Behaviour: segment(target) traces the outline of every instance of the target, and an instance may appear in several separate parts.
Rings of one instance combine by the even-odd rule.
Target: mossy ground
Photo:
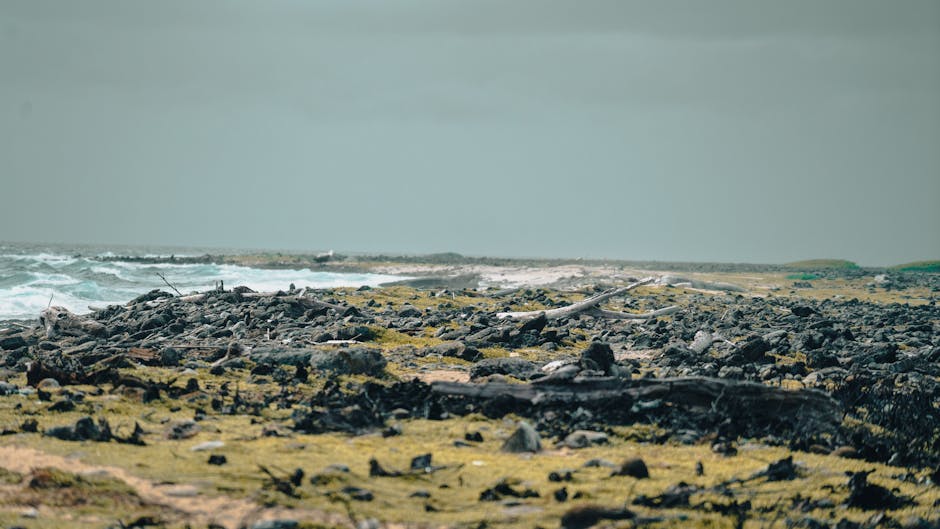
[[[132,369],[134,376],[185,386],[188,377],[198,379],[200,390],[173,401],[165,398],[144,404],[139,392],[80,386],[58,390],[84,393],[84,399],[74,411],[54,412],[34,395],[0,397],[0,430],[19,432],[24,419],[38,420],[40,432],[52,426],[73,424],[81,416],[105,417],[117,435],[128,435],[137,422],[145,431],[145,445],[62,441],[31,432],[0,436],[0,446],[24,447],[78,459],[87,464],[121,468],[155,483],[170,483],[195,487],[201,495],[245,498],[260,504],[340,513],[356,519],[369,518],[431,526],[557,527],[560,516],[571,506],[586,503],[628,507],[643,516],[662,518],[653,527],[733,527],[740,520],[708,509],[683,507],[656,509],[630,505],[638,495],[654,496],[683,481],[705,490],[731,480],[748,478],[774,461],[792,454],[802,473],[793,481],[768,482],[763,478],[728,486],[737,502],[750,501],[753,507],[743,527],[784,527],[797,498],[829,501],[839,507],[847,499],[846,471],[876,470],[869,480],[914,498],[917,504],[889,514],[899,521],[912,515],[935,520],[940,488],[923,483],[927,474],[834,456],[796,452],[751,441],[742,443],[736,456],[727,457],[714,453],[708,443],[689,445],[651,443],[654,426],[613,427],[610,444],[578,450],[556,449],[548,438],[544,452],[532,455],[506,454],[499,447],[517,425],[512,419],[494,420],[473,416],[438,421],[402,420],[400,436],[384,437],[378,432],[356,436],[341,434],[304,435],[291,432],[290,409],[267,408],[256,415],[224,415],[213,411],[209,402],[225,386],[230,397],[236,390],[247,395],[281,391],[268,377],[251,376],[247,370],[231,370],[218,377],[201,368],[194,376],[160,368]],[[99,527],[149,516],[173,528],[186,526],[186,516],[140,500],[130,488],[109,478],[60,475],[65,488],[30,488],[29,476],[0,470],[0,525],[28,527]],[[814,289],[786,289],[792,281],[783,274],[701,274],[701,279],[741,283],[760,295],[819,298],[840,296],[884,303],[929,301],[931,292],[873,290],[856,280],[814,280]],[[440,296],[403,287],[362,291],[344,290],[338,296],[351,305],[364,306],[370,301],[399,308],[407,304],[422,310],[474,306],[488,309],[537,310],[546,306],[535,303],[519,304],[467,294]],[[411,377],[421,369],[468,369],[470,363],[450,358],[409,358],[400,351],[439,344],[434,327],[410,333],[378,328],[375,343],[390,355],[389,379]],[[614,300],[612,309],[647,310],[675,303],[683,305],[694,292],[672,287],[636,289],[628,306]],[[631,457],[641,457],[650,469],[650,478],[611,477],[609,468],[583,468],[586,461],[599,458],[617,463]],[[407,471],[411,458],[430,452],[439,471],[384,478],[369,477],[369,459],[376,458],[385,468]],[[479,501],[482,490],[508,478],[515,488],[536,490],[540,497],[520,500],[518,505]],[[544,361],[575,353],[591,336],[574,335],[557,350],[519,349],[510,354]],[[195,437],[172,441],[164,435],[173,422],[192,419],[199,409],[206,414]],[[873,513],[856,509],[810,508],[800,515],[825,520],[844,517],[856,521],[866,521]],[[277,491],[261,466],[285,479],[299,467],[307,475],[291,496]],[[733,499],[714,492],[698,492],[691,496],[691,505],[728,505]],[[314,376],[290,387],[300,397],[314,394],[325,381]],[[355,501],[342,489],[352,486],[372,491],[373,501]],[[455,445],[468,432],[481,432],[484,442]],[[549,473],[572,471],[571,482],[550,482]],[[553,292],[553,300],[571,302],[586,294]],[[207,451],[191,450],[205,441],[222,441],[225,446]],[[228,464],[218,466],[207,463],[210,454],[225,455]],[[557,502],[552,493],[564,486],[572,500]],[[482,351],[488,357],[510,355],[509,351],[496,347]],[[325,470],[335,464],[348,465],[349,473]],[[799,361],[801,353],[796,350],[779,361]],[[37,518],[21,517],[28,508],[38,508]],[[22,374],[8,380],[22,387],[26,383]],[[702,477],[694,473],[697,461],[705,467]]]

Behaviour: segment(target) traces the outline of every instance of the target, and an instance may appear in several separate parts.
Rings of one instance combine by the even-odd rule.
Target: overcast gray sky
[[[782,0],[699,1],[401,0],[391,1],[0,0],[0,240],[89,243],[119,243],[400,252],[452,251],[483,255],[771,262],[837,256],[873,266],[940,256],[940,1]]]

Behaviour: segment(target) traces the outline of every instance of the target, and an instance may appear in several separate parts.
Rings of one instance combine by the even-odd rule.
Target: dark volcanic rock
[[[526,321],[520,326],[519,330],[522,332],[534,331],[539,334],[546,326],[548,322],[547,318],[543,312],[535,318]]]
[[[752,336],[743,343],[739,345],[733,356],[738,358],[746,362],[764,362],[769,360],[765,357],[765,353],[769,352],[772,348],[770,344],[760,336]]]
[[[74,425],[53,427],[48,429],[44,432],[44,436],[53,437],[68,441],[91,441],[106,442],[112,439],[112,434],[107,421],[101,418],[96,425],[92,418],[87,416],[79,419]]]
[[[911,499],[904,496],[900,496],[880,485],[870,483],[866,480],[873,470],[850,473],[849,485],[850,495],[847,501],[847,506],[868,510],[895,510],[914,503]]]
[[[626,460],[622,463],[619,469],[612,474],[614,476],[627,476],[642,479],[649,478],[649,472],[647,466],[643,460],[639,458],[634,458]]]
[[[581,354],[580,363],[581,369],[600,371],[607,375],[614,374],[614,365],[615,361],[612,349],[609,344],[602,342],[593,342]]]
[[[0,349],[7,350],[13,350],[18,349],[22,347],[26,347],[28,344],[26,340],[21,336],[16,335],[0,338]]]
[[[626,509],[620,508],[609,508],[592,505],[582,505],[568,510],[562,517],[560,521],[562,529],[587,529],[595,525],[604,520],[622,520],[635,518],[635,513]]]
[[[467,361],[474,362],[482,358],[482,353],[474,347],[470,347],[460,342],[446,342],[441,344],[423,349],[419,354],[438,354],[442,356],[449,357],[459,358]]]
[[[495,358],[485,359],[478,362],[471,368],[470,375],[471,380],[474,380],[495,374],[511,376],[523,380],[527,380],[535,375],[539,374],[538,366],[533,362],[519,358]]]
[[[810,316],[816,312],[813,308],[805,305],[797,305],[792,307],[791,308],[791,312],[798,317],[805,318]]]

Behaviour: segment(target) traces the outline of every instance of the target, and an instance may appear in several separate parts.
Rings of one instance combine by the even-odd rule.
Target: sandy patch
[[[173,494],[182,486],[178,484],[158,484],[134,475],[120,467],[89,465],[77,459],[50,454],[30,448],[11,446],[0,446],[0,466],[14,472],[27,475],[31,470],[41,468],[53,468],[79,475],[106,474],[125,483],[136,491],[139,497],[148,504],[164,506],[179,513],[187,523],[198,526],[206,526],[212,523],[231,529],[248,526],[259,520],[283,518],[302,519],[334,526],[351,526],[348,517],[320,511],[304,510],[289,510],[281,508],[265,508],[249,500],[219,496],[198,495],[194,496],[180,496]]]

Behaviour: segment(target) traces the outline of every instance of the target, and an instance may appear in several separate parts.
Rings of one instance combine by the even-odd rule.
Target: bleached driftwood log
[[[79,316],[72,313],[63,307],[57,306],[51,306],[41,312],[39,317],[40,325],[44,327],[46,331],[46,337],[50,339],[56,338],[63,334],[68,335],[76,335],[87,334],[96,335],[104,331],[104,325],[96,321]]]
[[[838,403],[824,392],[813,390],[788,390],[751,382],[704,377],[691,377],[656,379],[624,379],[612,377],[573,379],[557,384],[517,384],[497,382],[479,384],[440,381],[432,383],[432,392],[440,395],[457,396],[483,401],[495,399],[509,399],[525,406],[541,406],[600,403],[621,400],[628,408],[631,402],[660,400],[685,409],[698,412],[718,409],[738,419],[770,418],[787,421],[809,420],[822,424],[837,424],[841,417],[841,409]]]
[[[593,307],[585,311],[585,314],[603,318],[612,319],[639,320],[645,320],[661,316],[672,314],[680,310],[680,306],[674,305],[663,308],[643,313],[632,313],[612,311],[601,309],[597,307]]]
[[[712,282],[704,281],[682,277],[666,275],[656,280],[657,284],[672,286],[689,287],[702,290],[707,290],[731,292],[746,292],[745,288],[735,284],[719,282]]]
[[[652,318],[662,315],[674,313],[679,310],[679,306],[672,306],[650,312],[638,314],[600,310],[597,305],[609,299],[623,294],[640,286],[652,283],[656,278],[649,277],[626,286],[609,290],[564,307],[544,310],[516,312],[502,312],[497,314],[497,319],[524,320],[532,319],[544,314],[545,318],[549,320],[555,320],[572,316],[579,313],[583,313],[599,317],[619,319],[635,319],[639,320]]]

